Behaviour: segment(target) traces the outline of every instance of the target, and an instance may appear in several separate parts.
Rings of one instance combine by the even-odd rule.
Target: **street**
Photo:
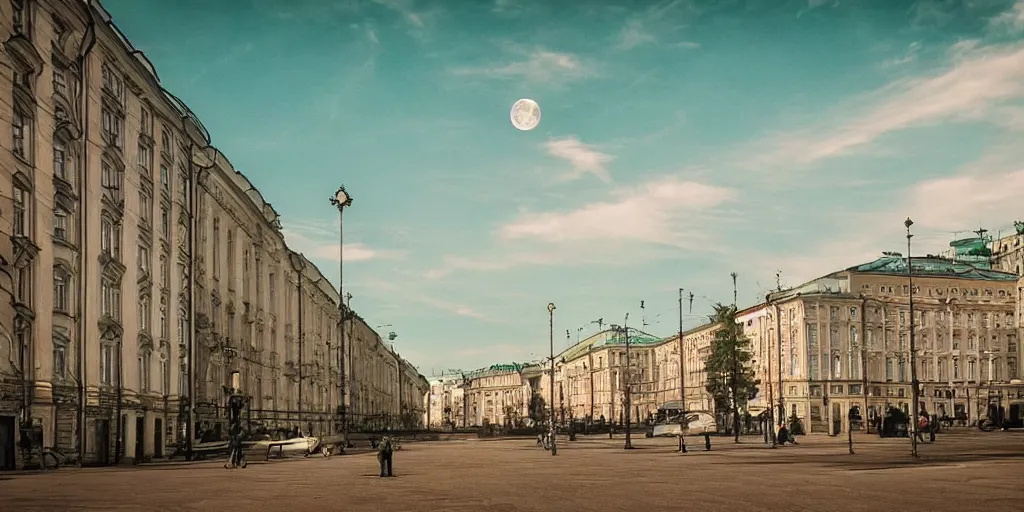
[[[941,434],[936,444],[922,444],[920,461],[909,458],[909,440],[856,435],[856,455],[848,455],[845,437],[804,436],[798,445],[770,450],[751,436],[736,446],[730,438],[714,438],[713,451],[705,452],[700,438],[688,438],[689,454],[678,454],[674,439],[634,439],[635,451],[621,450],[623,437],[581,437],[575,443],[559,438],[559,453],[554,457],[536,446],[533,439],[495,439],[406,444],[395,456],[395,479],[378,479],[376,459],[370,452],[327,459],[316,457],[252,463],[245,470],[224,470],[221,462],[161,464],[128,468],[64,469],[53,472],[4,474],[0,486],[5,503],[19,511],[88,510],[230,510],[263,511],[384,510],[391,511],[498,510],[502,511],[583,510],[668,510],[733,511],[740,510],[801,511],[956,510],[1024,510],[1024,490],[1019,479],[1024,470],[1024,433],[966,431]]]

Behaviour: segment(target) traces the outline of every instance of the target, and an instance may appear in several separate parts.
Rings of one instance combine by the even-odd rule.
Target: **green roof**
[[[518,373],[523,369],[524,365],[521,363],[511,363],[507,364],[495,364],[488,367],[479,369],[466,373],[464,377],[473,378],[490,374],[507,373]]]
[[[911,265],[912,275],[916,277],[940,277],[992,281],[1016,281],[1021,278],[1015,274],[982,268],[967,263],[939,257],[928,256],[919,258],[915,257],[911,258]],[[881,274],[907,274],[907,259],[895,253],[890,253],[872,262],[848,268],[847,271],[851,272]]]

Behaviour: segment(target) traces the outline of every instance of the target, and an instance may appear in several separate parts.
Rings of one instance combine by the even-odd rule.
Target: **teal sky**
[[[325,275],[337,277],[337,213],[326,200],[343,182],[356,200],[345,216],[346,284],[354,308],[372,324],[397,333],[396,349],[426,372],[535,358],[548,350],[547,302],[556,303],[555,347],[595,331],[594,319],[619,324],[628,311],[631,325],[662,336],[678,330],[678,287],[696,294],[685,326],[694,327],[713,302],[732,300],[731,272],[737,272],[740,305],[751,305],[773,285],[779,270],[783,287],[874,258],[884,250],[905,250],[902,220],[914,218],[916,253],[941,251],[957,232],[985,227],[995,233],[1024,216],[1024,0],[728,1],[625,2],[330,0],[105,0],[116,24],[154,62],[164,86],[188,103],[209,129],[214,142],[281,213],[290,244],[319,264]],[[537,100],[544,113],[539,128],[523,133],[510,126],[508,110],[523,96]]]

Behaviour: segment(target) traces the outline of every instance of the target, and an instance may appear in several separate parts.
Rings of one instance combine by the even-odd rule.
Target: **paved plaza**
[[[705,452],[699,438],[689,439],[690,454],[677,454],[674,440],[636,438],[634,451],[621,450],[623,437],[581,437],[576,443],[560,439],[559,453],[555,457],[535,446],[534,440],[512,439],[408,443],[395,456],[395,479],[379,479],[375,456],[365,453],[332,458],[313,457],[251,463],[245,470],[224,470],[221,462],[161,464],[129,468],[62,469],[45,473],[3,474],[0,489],[5,509],[21,511],[126,510],[208,511],[223,510],[300,512],[337,510],[424,511],[468,510],[511,511],[589,510],[798,511],[972,511],[977,510],[1024,511],[1024,433],[963,431],[940,435],[937,444],[923,444],[918,462],[909,457],[909,440],[855,436],[857,455],[848,455],[845,438],[811,436],[799,439],[801,444],[772,450],[750,437],[737,446],[731,439],[715,438],[712,452]]]

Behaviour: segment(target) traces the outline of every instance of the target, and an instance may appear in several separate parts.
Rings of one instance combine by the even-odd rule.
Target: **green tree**
[[[539,393],[534,392],[531,396],[529,406],[529,418],[535,422],[535,424],[542,424],[547,420],[548,412],[545,400]]]
[[[733,430],[735,441],[739,443],[740,421],[739,409],[745,407],[749,400],[757,396],[759,381],[755,377],[754,371],[750,364],[749,340],[742,334],[742,327],[736,322],[737,306],[718,303],[714,307],[714,313],[709,317],[712,323],[720,325],[712,344],[711,353],[705,362],[705,370],[708,379],[706,389],[714,399],[716,412],[725,411],[731,413]]]

